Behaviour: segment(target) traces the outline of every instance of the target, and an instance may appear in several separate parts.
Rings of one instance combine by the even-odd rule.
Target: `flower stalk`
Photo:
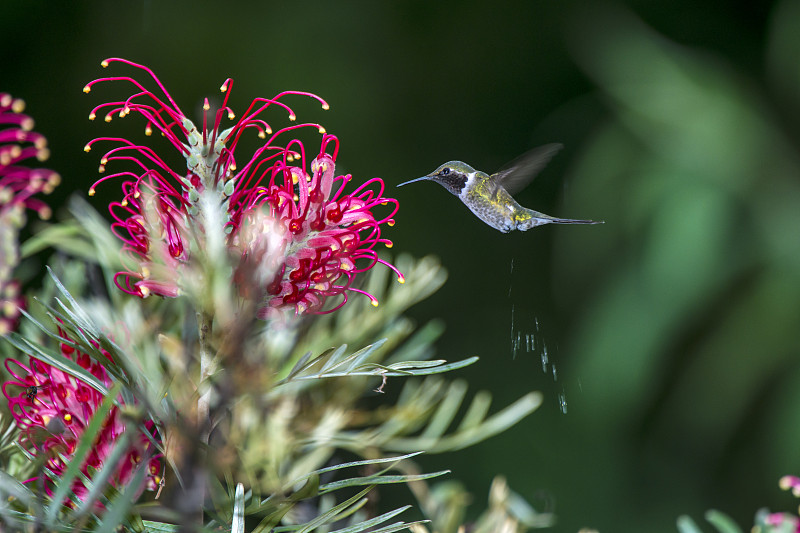
[[[213,315],[208,312],[201,311],[197,313],[198,324],[199,344],[200,355],[199,355],[200,375],[198,385],[199,395],[197,409],[197,425],[201,441],[207,445],[212,425],[209,416],[210,410],[211,386],[208,380],[213,372],[213,357],[209,343],[213,319]]]

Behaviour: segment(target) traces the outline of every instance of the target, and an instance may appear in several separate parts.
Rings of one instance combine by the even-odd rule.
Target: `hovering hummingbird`
[[[512,196],[529,184],[532,180],[562,146],[558,144],[549,144],[532,150],[515,160],[499,171],[491,175],[482,172],[461,161],[451,161],[440,166],[433,172],[425,176],[399,184],[398,187],[418,181],[429,180],[438,183],[461,200],[475,215],[490,226],[504,233],[514,230],[525,231],[536,226],[547,224],[593,224],[604,223],[599,221],[556,218],[521,206]]]

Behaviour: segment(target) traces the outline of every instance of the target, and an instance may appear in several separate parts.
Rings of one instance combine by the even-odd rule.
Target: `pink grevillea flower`
[[[59,175],[51,170],[28,168],[22,164],[32,159],[43,161],[49,156],[46,139],[40,134],[32,131],[34,120],[22,113],[25,106],[24,102],[6,93],[0,93],[0,129],[0,162],[0,335],[6,334],[16,326],[20,308],[24,305],[18,282],[13,279],[13,270],[19,262],[18,231],[25,224],[27,208],[33,210],[44,220],[50,217],[51,209],[34,194],[49,194],[60,181]]]
[[[755,526],[752,531],[755,533],[796,533],[800,532],[800,520],[797,516],[786,513],[770,513],[763,517],[763,523]]]
[[[102,394],[84,382],[38,359],[31,358],[28,366],[14,359],[6,359],[5,366],[12,379],[1,387],[11,412],[21,431],[19,443],[34,456],[45,458],[45,466],[57,477],[64,472],[76,449],[78,442],[92,417],[104,398]],[[148,422],[146,426],[151,435],[140,434],[132,439],[133,444],[118,462],[118,467],[110,482],[117,488],[125,487],[131,480],[140,463],[145,459],[147,471],[143,489],[153,490],[161,483],[162,463],[160,455],[155,454],[152,439],[157,438],[153,422]],[[89,468],[99,470],[113,449],[115,440],[128,429],[116,405],[108,416],[81,470],[91,478]],[[111,382],[104,368],[88,355],[74,349],[70,340],[62,333],[61,354],[88,371],[106,386],[110,386]],[[82,501],[89,491],[78,477],[73,484],[72,491]],[[44,476],[46,492],[52,495],[52,484],[48,476]]]
[[[240,296],[256,300],[262,318],[284,308],[298,313],[334,311],[346,302],[349,292],[363,293],[377,306],[374,296],[352,286],[356,276],[380,262],[395,271],[401,283],[404,279],[394,266],[377,256],[376,245],[392,246],[381,234],[381,225],[391,226],[398,206],[396,199],[385,198],[383,180],[372,178],[349,192],[344,191],[352,176],[334,176],[339,140],[317,123],[295,123],[296,115],[284,100],[296,95],[315,99],[327,110],[329,104],[314,94],[287,90],[271,98],[256,98],[237,120],[228,103],[232,80],[227,79],[220,89],[225,95],[220,108],[211,114],[209,102],[205,99],[202,127],[197,127],[181,110],[150,68],[115,57],[103,62],[104,67],[115,61],[143,71],[158,90],[152,91],[132,77],[106,77],[92,81],[83,89],[88,92],[100,82],[127,82],[135,89],[128,99],[101,104],[91,111],[90,120],[102,113],[107,121],[133,113],[146,119],[146,135],[157,129],[186,160],[186,170],[173,169],[153,148],[120,138],[97,138],[86,146],[87,151],[97,142],[110,141],[117,145],[102,156],[100,172],[111,162],[129,161],[133,169],[106,176],[93,185],[90,195],[98,184],[110,178],[122,178],[123,200],[110,205],[114,229],[130,259],[130,270],[118,273],[114,281],[121,290],[144,298],[150,294],[173,297],[183,292],[203,292],[203,268],[224,256],[229,260]],[[311,157],[295,134],[310,129],[321,133],[319,150]],[[263,117],[272,108],[287,114],[291,124],[274,131]],[[262,138],[257,148],[242,154],[240,139],[247,129]],[[234,121],[230,127],[222,128],[224,119]]]
[[[779,485],[781,489],[786,490],[791,490],[792,494],[796,497],[800,497],[800,477],[792,475],[784,475],[779,481]]]
[[[755,526],[752,530],[755,533],[800,533],[800,517],[794,514],[777,512],[777,513],[760,512],[757,516],[757,522]],[[800,477],[792,475],[785,475],[779,481],[779,485],[781,489],[791,491],[795,497],[800,497]]]

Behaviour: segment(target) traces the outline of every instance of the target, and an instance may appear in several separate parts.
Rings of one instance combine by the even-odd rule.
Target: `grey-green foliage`
[[[742,533],[742,531],[730,517],[718,511],[710,510],[705,515],[706,520],[713,525],[718,533]],[[682,516],[678,518],[677,525],[680,533],[702,533],[702,531],[693,519],[687,516]]]
[[[465,382],[445,380],[440,374],[477,362],[477,356],[453,361],[433,358],[433,342],[444,330],[436,321],[418,328],[402,313],[411,305],[437,291],[447,276],[435,258],[416,260],[402,255],[395,261],[407,280],[403,286],[388,278],[389,269],[375,268],[365,275],[365,288],[382,302],[376,310],[365,298],[353,297],[341,311],[292,324],[247,324],[245,329],[230,334],[225,317],[215,316],[204,342],[212,356],[207,379],[198,381],[197,328],[208,318],[177,300],[150,298],[144,301],[122,295],[108,280],[120,268],[118,245],[101,218],[84,202],[73,201],[75,219],[45,228],[22,248],[27,255],[50,246],[60,252],[21,333],[8,337],[16,353],[35,357],[83,381],[109,397],[106,410],[116,403],[133,417],[131,431],[150,418],[158,424],[161,442],[154,442],[169,468],[167,493],[176,491],[194,469],[207,469],[206,528],[238,529],[244,519],[257,524],[256,531],[397,531],[421,522],[396,521],[408,506],[380,513],[367,504],[369,492],[387,484],[427,485],[427,481],[448,472],[420,473],[412,458],[420,452],[439,453],[466,447],[503,431],[534,411],[542,401],[539,393],[530,393],[492,414],[490,393],[481,390],[469,401]],[[107,483],[112,469],[103,468],[86,476],[78,468],[83,462],[76,456],[63,480],[53,479],[56,496],[43,498],[9,478],[0,486],[6,495],[16,495],[12,505],[0,509],[0,516],[9,524],[43,516],[48,527],[109,531],[121,524],[133,531],[166,531],[187,517],[165,507],[133,506],[130,486],[115,490]],[[536,513],[507,489],[502,496],[503,515],[512,514],[518,531],[550,523],[550,515]],[[60,342],[92,356],[117,383],[112,389],[58,352]],[[212,428],[207,446],[194,429],[198,390],[209,391]],[[449,533],[457,527],[427,497],[425,505],[437,531]],[[74,500],[71,507],[60,504],[70,493],[71,481],[79,476],[91,493],[87,501]],[[397,401],[364,403],[365,396],[381,399],[380,393],[398,394]],[[447,516],[461,516],[469,498],[461,497]],[[79,443],[79,452],[86,449],[98,434],[89,431]],[[0,449],[7,452],[14,435],[12,426]],[[122,440],[111,456],[121,456],[127,444]],[[196,463],[194,448],[210,459]],[[32,469],[17,462],[15,474]],[[135,475],[139,481],[146,474],[141,467]],[[106,507],[98,514],[95,501]]]

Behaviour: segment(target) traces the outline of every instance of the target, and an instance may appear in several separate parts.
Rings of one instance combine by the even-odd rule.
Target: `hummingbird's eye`
[[[445,176],[449,174],[451,169],[446,167],[442,169],[439,174],[443,176]]]

